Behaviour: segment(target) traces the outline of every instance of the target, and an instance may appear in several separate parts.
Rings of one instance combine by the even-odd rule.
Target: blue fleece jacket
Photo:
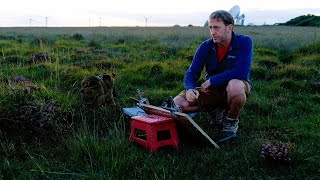
[[[229,51],[227,53],[224,60],[220,63],[218,63],[216,45],[211,38],[203,42],[198,48],[193,58],[192,62],[190,66],[187,70],[184,78],[184,82],[185,90],[192,89],[196,88],[198,79],[199,80],[202,71],[205,66],[206,72],[206,80],[210,79],[211,87],[216,87],[222,85],[226,85],[232,79],[236,79],[245,80],[251,84],[249,78],[251,68],[253,53],[253,46],[252,39],[248,36],[236,34],[232,32],[232,39]]]

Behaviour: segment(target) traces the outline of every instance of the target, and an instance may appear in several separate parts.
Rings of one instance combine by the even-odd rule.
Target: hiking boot
[[[230,118],[226,117],[224,120],[223,124],[223,128],[222,133],[225,133],[229,135],[236,134],[238,130],[238,126],[239,120],[237,119]]]
[[[212,111],[208,112],[208,113],[212,119],[211,123],[209,124],[213,125],[216,125],[221,126],[223,124],[223,120],[225,116],[225,109],[221,108],[217,108]]]

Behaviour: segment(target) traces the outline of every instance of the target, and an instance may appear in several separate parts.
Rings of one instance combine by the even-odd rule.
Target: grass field
[[[205,146],[183,144],[178,150],[162,150],[153,154],[129,141],[129,129],[127,120],[118,109],[105,107],[98,109],[89,109],[84,106],[80,96],[80,81],[88,76],[116,72],[115,82],[117,94],[117,104],[122,107],[133,106],[128,97],[136,96],[136,90],[140,89],[153,105],[161,105],[170,95],[174,96],[183,89],[182,79],[198,45],[209,37],[208,29],[203,27],[157,27],[139,28],[135,27],[97,28],[0,28],[0,138],[1,178],[7,179],[176,179],[319,179],[320,173],[320,29],[311,27],[259,26],[253,27],[236,27],[235,32],[250,35],[254,41],[254,59],[251,76],[254,88],[249,100],[241,113],[240,129],[236,140],[222,145],[220,150]],[[260,157],[262,144],[287,145],[279,152],[286,153],[278,159]],[[48,54],[44,60],[34,63],[29,63],[31,55],[37,53]],[[210,128],[208,117],[197,120],[205,130]],[[29,82],[24,82],[22,77],[27,78]]]

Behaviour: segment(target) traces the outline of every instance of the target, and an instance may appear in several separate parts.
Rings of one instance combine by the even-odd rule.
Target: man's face
[[[227,40],[228,36],[232,31],[232,25],[225,25],[223,21],[224,20],[218,19],[209,19],[209,27],[211,36],[214,42],[214,43],[221,44],[225,44],[223,43]]]

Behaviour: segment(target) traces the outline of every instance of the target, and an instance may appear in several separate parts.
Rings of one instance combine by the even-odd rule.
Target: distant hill
[[[309,15],[305,15],[299,16],[290,20],[285,23],[278,24],[281,25],[298,26],[320,26],[320,16],[319,16],[308,14]]]

